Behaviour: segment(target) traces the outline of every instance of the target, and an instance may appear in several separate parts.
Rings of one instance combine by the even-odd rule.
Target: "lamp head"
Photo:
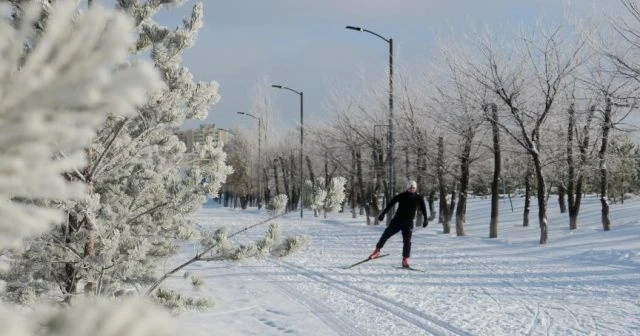
[[[362,31],[362,28],[361,27],[349,26],[344,27],[347,29],[359,31]]]
[[[282,89],[282,86],[280,85],[272,85],[273,88],[277,88]]]

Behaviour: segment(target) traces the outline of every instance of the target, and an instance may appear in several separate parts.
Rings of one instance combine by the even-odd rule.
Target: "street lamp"
[[[249,113],[241,112],[237,112],[237,114],[248,116],[253,118],[258,121],[258,172],[257,176],[258,180],[258,209],[261,209],[262,205],[262,184],[260,176],[262,172],[261,148],[261,142],[262,134],[261,136],[262,122],[262,118],[253,115]]]
[[[372,31],[359,27],[351,26],[347,26],[344,28],[362,32],[366,32],[376,36],[388,43],[389,47],[389,123],[388,133],[389,145],[388,162],[389,184],[389,200],[395,191],[394,152],[393,114],[393,38],[386,38]],[[393,216],[394,209],[391,209],[387,220]]]
[[[304,132],[303,123],[303,100],[304,96],[302,91],[298,91],[281,85],[272,85],[273,88],[282,89],[288,90],[295,93],[299,95],[300,99],[300,159],[299,157],[300,165],[300,196],[299,194],[300,202],[300,217],[303,218],[303,210],[304,206],[303,197],[304,193],[303,176],[304,167],[303,166],[303,136]]]

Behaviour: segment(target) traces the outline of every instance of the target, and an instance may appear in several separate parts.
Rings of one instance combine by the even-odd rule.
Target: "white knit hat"
[[[409,189],[410,187],[414,187],[417,188],[417,183],[415,181],[411,180],[407,182],[407,184],[406,188]]]

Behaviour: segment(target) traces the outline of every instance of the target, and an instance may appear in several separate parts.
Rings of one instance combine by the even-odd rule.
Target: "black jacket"
[[[397,202],[399,204],[396,212],[395,213],[394,220],[407,221],[413,221],[415,217],[416,211],[419,206],[425,220],[427,219],[427,212],[425,204],[424,199],[421,195],[417,193],[413,193],[406,191],[394,196],[380,215],[386,214]]]

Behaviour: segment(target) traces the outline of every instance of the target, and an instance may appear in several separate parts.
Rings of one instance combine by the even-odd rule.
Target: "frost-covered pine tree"
[[[194,43],[197,32],[202,25],[202,4],[195,5],[190,17],[184,20],[182,26],[174,30],[164,27],[153,20],[153,16],[161,7],[182,3],[182,1],[133,1],[119,0],[118,9],[130,16],[137,25],[138,38],[133,48],[129,49],[138,60],[149,53],[165,87],[152,93],[133,115],[125,115],[122,106],[115,106],[100,128],[94,141],[85,148],[88,159],[86,166],[66,173],[67,180],[83,183],[90,189],[92,197],[81,201],[61,201],[56,204],[68,213],[64,222],[28,244],[24,253],[15,257],[8,286],[13,298],[19,298],[26,292],[38,292],[58,288],[66,299],[81,291],[102,295],[116,295],[125,289],[147,285],[155,281],[157,265],[176,251],[175,239],[186,239],[193,235],[193,226],[186,216],[200,208],[208,196],[216,195],[219,187],[231,170],[224,162],[226,156],[214,143],[208,142],[199,147],[195,159],[185,157],[185,146],[172,132],[188,118],[205,118],[210,106],[218,100],[218,84],[214,82],[194,82],[191,74],[182,64],[181,53]],[[131,90],[118,94],[131,96],[139,91]],[[122,68],[131,68],[136,63],[121,63]],[[48,23],[44,31],[58,29]]]
[[[95,134],[95,130],[105,119],[106,111],[118,108],[123,114],[130,113],[133,105],[145,99],[142,88],[153,87],[154,71],[146,64],[138,64],[115,71],[107,66],[125,59],[128,39],[121,36],[128,34],[129,22],[120,15],[96,10],[77,17],[75,9],[66,4],[54,13],[51,20],[58,25],[53,32],[40,37],[33,27],[42,14],[38,6],[24,6],[22,23],[14,28],[5,19],[0,19],[0,96],[0,169],[3,175],[0,181],[0,220],[13,225],[0,228],[0,243],[12,245],[20,243],[15,236],[37,232],[61,218],[59,210],[23,200],[51,198],[68,198],[82,196],[86,188],[82,183],[67,183],[60,173],[72,171],[84,162],[83,146],[89,143]],[[92,19],[99,21],[82,35],[75,32],[77,26],[89,25]],[[109,20],[113,20],[113,26],[105,30]],[[25,45],[31,45],[30,53],[25,53]],[[32,45],[36,38],[40,39],[37,46]]]
[[[279,194],[272,198],[267,205],[266,209],[270,216],[276,216],[282,214],[285,210],[288,203],[288,196],[285,194]]]
[[[324,208],[324,203],[326,199],[327,193],[325,189],[325,179],[321,177],[316,179],[312,194],[311,195],[310,208],[314,210],[314,215],[316,218],[319,214],[319,211]]]
[[[128,56],[132,23],[126,15],[96,7],[79,14],[74,2],[60,2],[49,8],[48,21],[54,29],[42,32],[35,29],[43,14],[39,5],[26,5],[22,7],[21,21],[14,26],[0,17],[0,143],[0,251],[10,248],[19,249],[25,237],[36,234],[48,235],[47,231],[52,224],[62,222],[65,212],[42,200],[57,199],[59,203],[72,199],[80,200],[86,197],[86,184],[68,181],[65,175],[69,173],[79,174],[78,169],[86,165],[84,150],[94,137],[96,127],[103,122],[108,111],[117,110],[123,115],[131,114],[134,106],[144,102],[146,91],[156,89],[158,81],[151,67],[144,63],[117,68]],[[33,314],[0,301],[0,334],[16,336],[37,335],[95,335],[99,336],[132,335],[166,335],[171,333],[169,318],[150,305],[139,301],[118,303],[91,301],[70,308],[38,307]]]
[[[337,212],[340,208],[345,199],[345,192],[346,178],[338,176],[332,178],[326,192],[326,196],[324,202],[324,217],[327,218],[327,213]]]
[[[324,210],[324,217],[326,218],[328,213],[334,212],[339,210],[345,198],[345,191],[346,179],[343,177],[333,177],[327,186],[327,184],[324,178],[318,177],[308,201],[310,208],[314,210],[314,216],[318,216],[320,211]]]

